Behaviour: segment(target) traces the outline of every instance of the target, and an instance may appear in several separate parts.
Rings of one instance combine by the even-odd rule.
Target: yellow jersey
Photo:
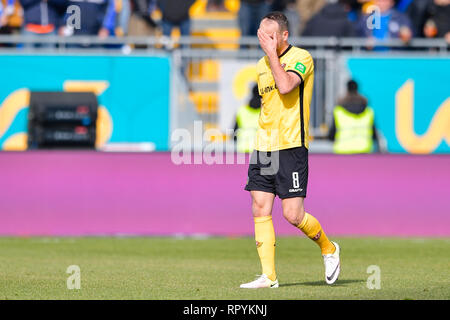
[[[255,149],[259,151],[274,151],[303,146],[308,149],[310,106],[313,89],[314,75],[314,63],[309,51],[290,45],[279,57],[281,66],[288,72],[292,72],[298,75],[301,79],[300,85],[287,94],[283,95],[279,93],[272,74],[267,56],[260,59],[257,64],[257,81],[260,95],[262,96],[262,103],[255,143]]]

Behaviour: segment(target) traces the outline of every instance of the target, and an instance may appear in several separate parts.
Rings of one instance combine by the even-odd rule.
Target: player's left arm
[[[262,48],[266,54],[268,58],[270,66],[275,82],[280,94],[287,94],[300,85],[302,79],[295,74],[296,73],[286,72],[281,65],[279,59],[276,49],[277,49],[277,37],[275,33],[271,36],[259,29],[258,32],[258,38],[260,42]]]

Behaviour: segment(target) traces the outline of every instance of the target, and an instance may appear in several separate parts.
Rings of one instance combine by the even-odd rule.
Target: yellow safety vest
[[[335,153],[343,154],[362,153],[369,153],[372,151],[373,143],[373,134],[374,112],[369,106],[360,114],[355,114],[348,111],[343,106],[336,106],[333,112],[336,125],[336,134],[333,148]]]
[[[238,127],[237,134],[237,151],[241,153],[248,153],[253,151],[256,133],[258,127],[258,123],[260,111],[260,109],[254,109],[247,105],[239,107],[237,114],[236,119]]]

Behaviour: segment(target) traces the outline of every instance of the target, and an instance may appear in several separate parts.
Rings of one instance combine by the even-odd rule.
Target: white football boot
[[[336,249],[334,253],[333,254],[329,254],[323,255],[325,268],[325,279],[327,284],[333,284],[338,278],[340,271],[340,248],[338,244],[334,242],[332,242],[334,245]]]
[[[242,284],[241,283],[240,288],[252,289],[263,288],[278,288],[279,286],[278,280],[276,279],[273,281],[268,278],[265,274],[263,274],[260,276],[255,280],[251,282]]]

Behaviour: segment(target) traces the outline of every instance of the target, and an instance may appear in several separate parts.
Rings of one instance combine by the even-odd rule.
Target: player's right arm
[[[271,37],[262,30],[260,28],[258,31],[258,37],[261,47],[266,54],[268,58],[271,71],[275,81],[278,90],[282,95],[287,94],[300,85],[302,79],[293,74],[287,73],[281,65],[277,52],[277,37],[275,32]]]

